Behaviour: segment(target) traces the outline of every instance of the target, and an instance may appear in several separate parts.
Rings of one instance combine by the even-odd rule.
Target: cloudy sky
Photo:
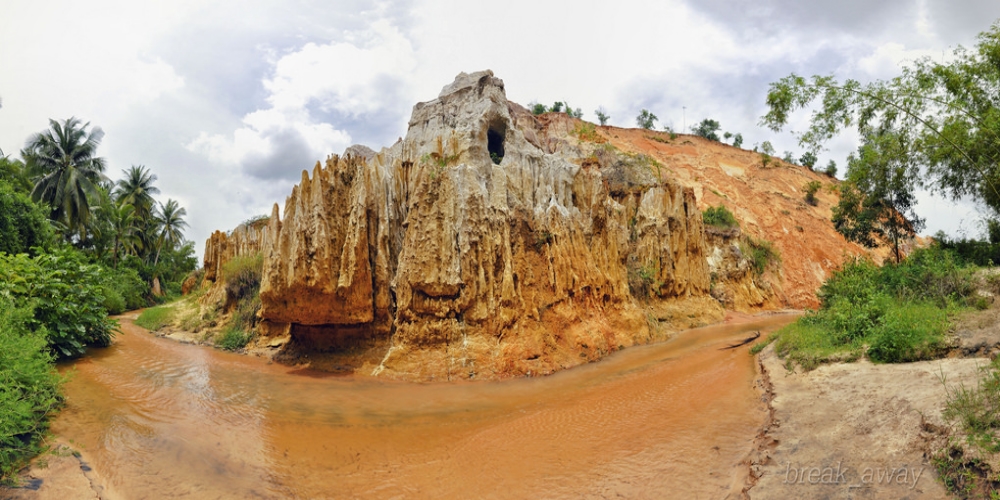
[[[159,177],[160,199],[175,198],[188,210],[189,232],[200,254],[205,239],[214,229],[227,229],[282,202],[302,172],[327,155],[359,142],[377,150],[403,136],[413,103],[432,99],[458,73],[490,68],[505,81],[508,97],[518,103],[567,101],[594,122],[593,110],[603,105],[615,126],[634,126],[634,118],[644,107],[678,130],[708,116],[720,121],[724,130],[743,133],[746,147],[770,139],[778,151],[802,152],[792,137],[757,128],[768,83],[792,72],[868,80],[895,76],[901,63],[923,56],[942,58],[957,44],[968,46],[1000,16],[997,0],[683,0],[550,2],[511,0],[501,2],[324,0],[172,0],[168,2],[5,0],[0,10],[0,149],[15,157],[29,135],[47,128],[49,118],[79,117],[103,128],[107,135],[99,151],[109,162],[109,177],[118,178],[129,165],[146,165]],[[925,195],[917,210],[928,219],[927,235],[943,228],[953,235],[978,233],[976,207],[947,203]],[[847,136],[833,143],[820,164],[834,158],[842,167],[853,142]]]

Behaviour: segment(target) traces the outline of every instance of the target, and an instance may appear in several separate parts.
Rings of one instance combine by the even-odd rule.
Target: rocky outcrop
[[[221,231],[215,231],[206,242],[203,259],[204,277],[202,281],[203,285],[210,288],[201,300],[203,304],[208,304],[221,307],[227,303],[225,288],[224,265],[235,257],[240,256],[251,256],[262,252],[265,245],[269,240],[267,218],[256,218],[244,222],[228,233]]]
[[[206,280],[219,280],[221,266],[229,256],[259,249],[265,254],[261,294],[263,331],[291,332],[288,357],[319,350],[345,354],[337,363],[365,373],[411,379],[502,377],[549,372],[598,358],[622,347],[666,337],[671,331],[720,320],[723,308],[708,295],[711,284],[701,218],[693,191],[655,175],[648,162],[607,148],[598,141],[577,141],[564,123],[541,120],[505,98],[504,84],[489,71],[460,76],[433,101],[415,105],[406,138],[376,154],[355,146],[304,173],[280,212],[276,204],[265,228],[214,234],[205,248]]]
[[[545,373],[589,361],[626,346],[664,338],[672,331],[722,319],[723,307],[742,311],[815,305],[815,291],[827,273],[858,248],[846,243],[819,212],[796,198],[797,188],[820,174],[776,162],[757,166],[755,153],[690,137],[590,125],[558,112],[537,116],[506,100],[503,82],[489,72],[459,75],[435,100],[415,105],[406,138],[378,152],[356,145],[305,172],[280,211],[276,204],[268,220],[241,226],[229,234],[217,232],[208,241],[205,254],[206,282],[221,282],[224,263],[233,256],[263,252],[264,267],[260,294],[263,342],[273,345],[269,335],[292,339],[278,358],[309,362],[315,367],[409,379],[492,378]],[[704,199],[729,205],[743,228],[726,235],[702,226]],[[742,248],[754,238],[773,241],[787,263],[755,270]],[[717,157],[702,152],[723,147]],[[819,205],[832,203],[821,191]]]

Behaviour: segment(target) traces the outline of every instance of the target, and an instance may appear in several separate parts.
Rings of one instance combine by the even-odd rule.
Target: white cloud
[[[401,80],[415,68],[416,60],[410,43],[395,26],[385,19],[377,19],[364,30],[345,33],[344,40],[325,44],[307,43],[300,49],[274,60],[272,75],[262,82],[268,93],[266,100],[270,107],[250,112],[243,117],[242,126],[229,134],[211,134],[204,132],[186,146],[190,150],[203,154],[213,161],[233,165],[269,157],[282,153],[282,146],[293,143],[307,146],[306,155],[318,160],[331,153],[338,153],[351,144],[351,135],[317,119],[313,111],[335,112],[347,117],[361,117],[381,111],[387,104],[380,85],[384,80]],[[273,172],[269,166],[253,168],[250,173],[266,178],[273,176],[297,177],[297,171],[282,166],[281,174]],[[310,164],[303,164],[299,168],[308,168]]]

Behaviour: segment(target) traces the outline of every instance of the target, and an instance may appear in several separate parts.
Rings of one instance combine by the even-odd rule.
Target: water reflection
[[[261,360],[151,337],[123,320],[124,331],[114,346],[72,365],[76,372],[66,387],[69,404],[53,425],[55,432],[79,445],[104,484],[108,498],[272,498],[395,497],[418,498],[467,497],[493,498],[621,496],[632,497],[720,496],[726,492],[764,414],[752,385],[755,367],[746,349],[718,350],[755,329],[771,330],[792,320],[783,315],[740,326],[719,326],[688,332],[664,344],[628,349],[598,362],[546,377],[492,383],[408,384],[342,377],[320,377]]]

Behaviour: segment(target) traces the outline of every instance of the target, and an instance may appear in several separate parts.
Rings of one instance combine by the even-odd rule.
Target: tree
[[[603,107],[599,107],[595,112],[601,126],[606,126],[610,118],[606,111]]]
[[[0,151],[0,182],[5,182],[12,187],[15,191],[29,195],[33,188],[33,185],[28,174],[26,166],[23,161],[9,158]]]
[[[125,176],[117,182],[114,194],[116,200],[132,205],[135,209],[136,214],[139,219],[148,219],[152,217],[154,205],[153,195],[161,192],[154,185],[158,177],[153,174],[143,165],[134,166],[122,171]]]
[[[837,173],[837,165],[835,161],[831,159],[828,163],[824,171],[828,176],[832,177],[836,177]]]
[[[47,203],[51,208],[50,218],[63,223],[71,231],[77,232],[83,240],[86,236],[86,225],[91,214],[90,201],[96,194],[96,185],[104,179],[105,160],[95,155],[104,133],[98,126],[88,132],[89,122],[81,124],[79,119],[72,117],[61,123],[50,119],[50,129],[31,136],[22,155],[26,160],[29,172],[37,175],[38,179],[31,194],[33,200]]]
[[[974,51],[958,46],[949,62],[936,62],[929,58],[920,59],[903,69],[902,74],[890,80],[865,84],[849,79],[841,83],[829,76],[815,76],[809,79],[793,74],[771,84],[767,99],[769,111],[762,119],[762,124],[778,130],[788,122],[789,114],[817,102],[819,107],[812,116],[809,128],[798,136],[801,144],[814,151],[845,128],[854,128],[863,137],[897,136],[904,149],[895,151],[902,160],[918,165],[917,174],[924,173],[930,187],[954,198],[969,197],[983,202],[996,213],[1000,211],[1000,88],[1000,24],[994,24],[989,30],[980,34]]]
[[[556,101],[549,110],[551,112],[556,112],[554,113],[562,112],[563,104],[562,102]]]
[[[158,248],[154,266],[159,260],[160,252],[165,246],[169,249],[173,249],[183,242],[183,229],[189,225],[183,219],[186,215],[186,209],[182,208],[174,199],[169,199],[165,205],[161,204],[158,218],[160,222],[160,231],[157,248]]]
[[[799,159],[800,164],[812,170],[818,160],[817,156],[811,151],[806,151]]]
[[[23,253],[33,253],[32,247],[49,245],[52,235],[52,230],[48,222],[45,208],[36,204],[24,193],[16,191],[6,182],[0,181],[0,253],[16,254]]]
[[[719,142],[720,138],[717,132],[721,128],[719,123],[715,120],[705,118],[697,125],[691,127],[694,134],[707,139]]]
[[[531,108],[533,114],[536,115],[540,115],[545,113],[548,111],[546,107],[542,104],[538,103],[534,103]]]
[[[857,153],[849,156],[846,183],[842,186],[840,203],[832,210],[834,227],[848,239],[869,247],[875,247],[884,244],[891,244],[896,262],[901,262],[900,238],[913,235],[922,228],[924,221],[913,211],[916,204],[915,189],[919,184],[919,166],[903,153],[910,147],[906,134],[885,133],[881,135],[865,137]]]
[[[654,128],[654,122],[658,121],[657,117],[646,109],[642,109],[640,113],[636,118],[636,122],[639,127],[645,129],[650,130]]]
[[[735,147],[739,148],[742,146],[743,142],[743,137],[741,133],[736,133],[733,137],[732,145]]]
[[[789,164],[794,164],[795,162],[794,154],[790,151],[786,150],[782,158],[783,161]]]

